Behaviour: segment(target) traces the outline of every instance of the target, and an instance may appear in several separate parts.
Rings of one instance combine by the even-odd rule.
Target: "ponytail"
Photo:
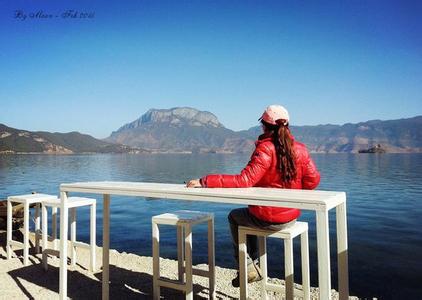
[[[283,182],[289,182],[296,178],[297,174],[295,162],[295,153],[293,147],[293,139],[290,133],[288,125],[285,121],[280,119],[276,121],[277,125],[272,125],[265,122],[261,120],[262,123],[269,132],[272,132],[273,142],[275,146],[278,161],[277,161],[279,172],[280,170]]]

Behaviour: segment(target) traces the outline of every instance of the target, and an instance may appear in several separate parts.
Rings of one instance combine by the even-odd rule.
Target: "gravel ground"
[[[59,281],[59,260],[51,257],[48,262],[49,266],[48,272],[43,270],[41,255],[30,252],[30,266],[23,266],[22,251],[17,249],[13,258],[7,261],[5,247],[6,234],[3,230],[0,234],[0,299],[58,299]],[[110,250],[110,299],[152,299],[152,258]],[[68,266],[68,296],[73,299],[101,299],[101,273],[100,269],[102,248],[96,247],[97,271],[92,273],[87,270],[89,263],[89,252],[86,248],[78,250],[78,264],[74,267]],[[231,281],[236,275],[236,270],[223,268],[216,266],[216,291],[217,299],[239,299],[239,289],[232,287]],[[208,282],[206,278],[194,276],[194,299],[208,299]],[[160,259],[162,276],[176,280],[177,261],[166,259]],[[184,299],[183,293],[162,287],[161,296],[165,299]],[[260,283],[253,283],[248,285],[250,299],[260,299]],[[284,299],[283,295],[276,293],[268,293],[268,299]],[[312,299],[318,299],[318,288],[311,288]],[[284,284],[284,281],[277,279],[269,279],[273,283]],[[338,299],[338,293],[332,289],[333,299]],[[207,269],[207,265],[198,265],[197,267]],[[297,285],[296,289],[301,289],[301,285]],[[358,299],[356,296],[349,299]]]

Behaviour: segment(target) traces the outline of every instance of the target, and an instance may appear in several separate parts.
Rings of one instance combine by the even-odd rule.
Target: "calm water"
[[[422,155],[398,155],[394,154],[378,155],[319,154],[313,156],[322,174],[322,181],[318,189],[346,191],[348,202],[349,263],[351,294],[361,297],[377,297],[381,299],[422,299]],[[248,161],[248,155],[215,155],[83,155],[61,156],[34,155],[0,156],[0,198],[4,200],[8,195],[28,193],[32,191],[57,194],[60,183],[66,182],[111,180],[177,183],[209,173],[223,172],[232,173],[239,171]],[[111,204],[111,247],[123,251],[151,256],[151,216],[167,211],[185,209],[211,211],[215,213],[217,250],[216,263],[221,266],[233,267],[230,237],[226,219],[228,213],[234,206],[182,201],[172,201],[113,196]],[[270,240],[268,244],[269,254],[270,276],[281,276],[283,272],[283,246],[279,241]],[[300,219],[310,223],[311,280],[313,285],[317,285],[315,220],[314,213],[304,211]],[[205,252],[206,242],[205,226],[194,227],[194,263],[206,262]],[[175,230],[170,227],[162,230],[162,256],[175,258]],[[80,211],[78,215],[78,238],[88,242],[88,211]],[[101,217],[102,201],[98,201],[97,216],[98,222],[97,243],[102,244]],[[332,256],[333,288],[336,288],[336,257]],[[332,253],[335,253],[335,235],[334,230],[331,234]],[[296,263],[296,280],[300,282],[300,264]],[[330,229],[335,230],[335,220],[331,216]],[[299,255],[300,245],[295,243],[295,254]]]

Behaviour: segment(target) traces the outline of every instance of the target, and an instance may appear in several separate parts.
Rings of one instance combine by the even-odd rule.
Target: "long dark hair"
[[[264,126],[266,130],[267,134],[271,134],[276,150],[278,161],[278,167],[281,173],[283,182],[288,182],[296,178],[297,174],[295,162],[295,153],[293,147],[293,141],[288,124],[283,120],[277,120],[275,125],[270,124],[262,120],[261,122]]]

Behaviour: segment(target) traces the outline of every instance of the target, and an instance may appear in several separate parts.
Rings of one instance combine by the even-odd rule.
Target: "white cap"
[[[289,121],[289,114],[288,112],[283,106],[279,105],[271,105],[266,108],[266,109],[259,120],[262,120],[269,124],[276,125],[276,121],[279,120],[283,120],[285,121],[285,125],[290,122]]]

